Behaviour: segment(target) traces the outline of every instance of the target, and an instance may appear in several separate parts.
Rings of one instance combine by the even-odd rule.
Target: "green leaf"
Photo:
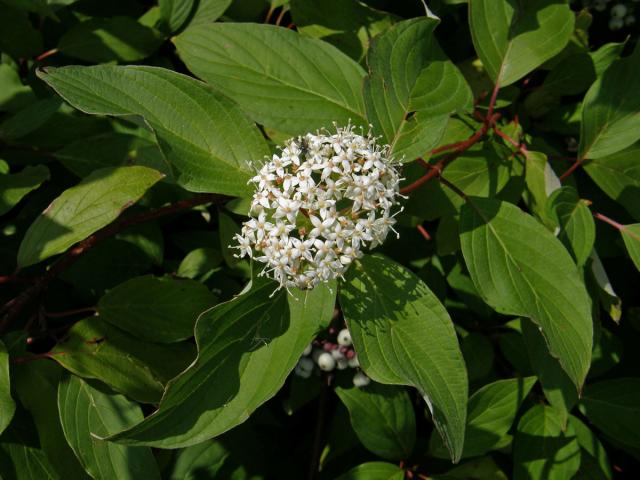
[[[246,183],[252,174],[248,162],[261,160],[269,151],[263,137],[258,130],[231,101],[204,84],[186,76],[160,68],[145,67],[93,66],[89,67],[64,67],[39,71],[38,75],[61,95],[65,100],[86,113],[121,116],[140,115],[155,132],[164,155],[176,171],[176,180],[178,184],[191,191],[213,192],[234,195],[248,195],[252,190]]]
[[[511,428],[520,407],[536,382],[535,377],[501,380],[485,385],[474,393],[469,400],[467,422],[462,458],[482,455],[499,447],[501,440]],[[446,452],[438,436],[432,435],[430,445],[430,453],[438,457],[446,457]]]
[[[401,480],[405,478],[405,474],[404,470],[397,466],[389,463],[381,462],[368,462],[353,468],[344,474],[337,478],[337,480]]]
[[[196,0],[159,0],[158,2],[162,18],[167,25],[170,32],[176,32],[183,26],[192,12],[196,3]],[[197,3],[201,3],[199,0]]]
[[[121,133],[108,132],[109,133],[83,138],[68,144],[54,153],[55,158],[59,160],[66,168],[79,177],[85,177],[95,170],[100,168],[130,165],[140,165],[155,169],[166,175],[167,180],[173,180],[173,173],[170,165],[155,142],[137,136]]]
[[[199,0],[194,13],[193,17],[189,23],[189,26],[193,26],[201,24],[208,24],[216,21],[227,9],[232,2],[232,0]]]
[[[190,344],[160,345],[142,342],[96,317],[91,317],[76,323],[68,333],[64,341],[59,342],[47,355],[72,373],[87,379],[97,379],[107,384],[115,390],[122,393],[139,402],[148,403],[155,403],[160,399],[166,383],[185,368],[193,360],[193,349]]]
[[[568,421],[575,432],[577,440],[582,450],[582,463],[585,462],[585,451],[593,459],[595,464],[592,470],[595,478],[611,479],[612,473],[607,454],[604,447],[593,431],[579,419],[571,414]],[[596,472],[599,468],[600,472]]]
[[[640,83],[640,47],[636,46],[634,52],[629,56],[612,63],[590,88],[585,97],[583,105],[580,144],[577,158],[584,159],[592,159],[601,158],[616,153],[631,145],[640,139],[640,98],[634,94],[634,89],[629,87]]]
[[[75,456],[65,439],[58,411],[57,395],[59,380],[65,370],[54,362],[34,361],[14,365],[14,386],[21,403],[30,412],[36,426],[41,447],[46,457],[61,479],[83,480],[89,478]]]
[[[572,478],[580,466],[580,448],[573,429],[570,424],[563,433],[563,427],[561,419],[552,408],[541,405],[535,405],[520,419],[514,441],[514,480],[544,479],[549,480],[564,480]]]
[[[640,270],[640,223],[627,225],[622,226],[619,230],[621,234],[628,253],[637,269]]]
[[[473,197],[462,208],[460,226],[462,252],[473,281],[484,300],[499,313],[529,317],[541,328],[552,356],[556,357],[575,385],[580,389],[590,366],[593,331],[589,297],[575,265],[568,252],[556,238],[538,222],[514,205],[496,200]]]
[[[578,266],[584,266],[590,256],[594,246],[596,234],[595,223],[591,212],[585,203],[580,198],[577,191],[573,187],[565,186],[553,192],[548,201],[547,206],[550,211],[550,216],[556,220],[560,227],[558,237],[572,254]]]
[[[620,378],[611,380],[605,380],[588,386],[581,401],[581,405],[586,416],[591,423],[608,436],[625,445],[635,448],[640,447],[640,378]]]
[[[522,331],[532,368],[538,377],[542,386],[544,394],[551,406],[556,412],[564,427],[568,419],[569,413],[578,401],[577,392],[571,380],[561,367],[557,359],[551,356],[544,339],[537,326],[527,319],[522,319],[521,323]]]
[[[192,72],[237,102],[258,123],[291,134],[300,134],[331,126],[334,121],[339,125],[346,125],[350,121],[356,125],[366,126],[361,89],[364,72],[359,65],[334,47],[320,40],[303,36],[291,30],[270,25],[256,24],[216,23],[191,27],[174,39],[180,57]]]
[[[208,475],[208,478],[215,478],[215,474],[220,474],[220,470],[223,466],[226,460],[231,456],[231,452],[219,441],[210,440],[180,450],[176,457],[175,465],[171,474],[170,480],[197,480],[201,478],[203,474]]]
[[[143,419],[141,408],[123,396],[116,394],[99,384],[91,384],[73,375],[68,375],[59,383],[58,396],[58,404],[62,426],[66,439],[87,472],[94,478],[98,480],[110,478],[116,479],[160,479],[160,473],[151,450],[145,447],[128,447],[98,439],[94,435],[105,436],[112,432],[121,430]]]
[[[192,279],[198,279],[205,282],[209,277],[223,261],[223,257],[220,251],[212,248],[201,247],[193,250],[187,254],[178,267],[177,276]]]
[[[0,175],[0,216],[6,213],[19,203],[22,198],[32,191],[38,188],[42,183],[50,178],[49,169],[43,165],[38,165],[34,166],[27,166],[21,172],[13,174],[4,174]]]
[[[18,266],[23,267],[37,263],[49,257],[63,252],[73,245],[115,220],[122,211],[140,199],[148,189],[162,178],[162,174],[146,167],[133,166],[101,169],[88,176],[77,185],[66,190],[52,202],[28,229],[18,251]]]
[[[375,39],[367,57],[369,72],[364,85],[364,94],[367,116],[377,134],[382,134],[384,142],[392,146],[392,153],[396,158],[410,161],[425,154],[439,142],[445,131],[451,114],[472,108],[473,96],[470,88],[456,66],[448,60],[438,44],[433,32],[438,22],[429,18],[419,18],[400,22]]]
[[[9,368],[9,355],[3,342],[0,340],[0,434],[4,431],[10,423],[15,412],[15,403],[11,395]]]
[[[368,255],[356,262],[347,273],[346,278],[340,289],[340,304],[347,322],[361,366],[372,379],[380,383],[408,385],[416,387],[424,397],[433,417],[434,422],[446,445],[454,462],[460,458],[463,446],[468,386],[466,369],[450,317],[437,298],[419,278],[400,265],[380,255]]]
[[[143,25],[134,19],[124,16],[108,18],[93,18],[77,24],[68,30],[60,39],[57,47],[59,51],[71,57],[77,58],[88,62],[103,63],[114,61],[125,62],[133,62],[141,60],[151,55],[162,43],[164,39],[161,33],[154,29]]]
[[[334,45],[349,56],[358,61],[363,59],[372,39],[387,29],[394,23],[395,19],[392,15],[375,9],[357,0],[326,0],[319,2],[312,0],[290,0],[291,14],[298,31],[305,35],[322,39]],[[339,11],[339,15],[332,14]]]
[[[30,420],[25,414],[19,419],[15,419],[11,426],[5,431],[0,439],[0,476],[5,480],[59,480],[51,464],[37,444]]]
[[[400,460],[408,458],[412,453],[415,442],[416,434],[415,415],[411,401],[405,389],[399,387],[373,383],[363,388],[352,387],[348,389],[338,387],[335,391],[349,411],[352,427],[365,447],[380,457],[391,460]]]
[[[0,17],[0,51],[4,52],[15,58],[29,58],[37,55],[43,51],[43,42],[42,35],[39,31],[35,29],[27,14],[18,10],[14,9],[3,3],[2,8],[2,14]]]
[[[221,434],[246,420],[252,412],[277,392],[315,334],[320,320],[333,314],[336,287],[326,284],[309,291],[296,290],[293,297],[281,291],[274,295],[275,282],[254,282],[251,291],[228,302],[220,304],[199,317],[196,327],[196,342],[198,346],[198,358],[182,374],[169,383],[158,410],[139,424],[109,438],[120,443],[135,445],[148,445],[163,448],[175,448],[193,445]]]
[[[469,16],[471,32],[474,46],[487,72],[494,82],[502,87],[511,85],[562,51],[567,44],[574,30],[574,15],[565,1],[551,0],[529,0],[525,2],[515,2],[511,0],[469,0]]]
[[[100,318],[130,333],[141,340],[162,343],[176,342],[193,336],[194,326],[199,315],[216,304],[216,297],[201,283],[185,279],[159,278],[148,275],[129,280],[112,289],[99,300],[98,307]]]
[[[18,139],[36,130],[46,124],[54,113],[60,109],[62,101],[59,97],[51,97],[34,102],[0,124],[0,138],[10,141]]]

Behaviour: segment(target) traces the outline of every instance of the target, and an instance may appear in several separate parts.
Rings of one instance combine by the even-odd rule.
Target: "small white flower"
[[[250,211],[250,218],[236,237],[239,257],[249,256],[266,265],[261,273],[278,281],[281,287],[313,288],[321,282],[342,277],[351,263],[362,256],[362,249],[381,244],[395,223],[393,209],[399,198],[399,175],[389,154],[390,146],[377,146],[375,137],[355,134],[352,126],[337,129],[335,134],[324,133],[310,134],[288,140],[279,155],[275,155],[261,167],[251,181],[256,187]]]

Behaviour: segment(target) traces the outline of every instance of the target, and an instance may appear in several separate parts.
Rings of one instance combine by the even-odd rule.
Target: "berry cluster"
[[[359,368],[359,364],[357,356],[352,346],[352,342],[350,333],[346,328],[339,331],[336,336],[335,343],[327,340],[316,340],[306,348],[294,370],[295,374],[303,378],[309,378],[313,373],[316,366],[320,371],[329,372],[335,369],[340,370],[344,370],[348,368],[358,369],[353,378],[353,382],[356,387],[363,387],[369,384],[370,380]],[[332,327],[328,330],[330,335],[335,335],[336,329]]]
[[[375,246],[383,242],[396,221],[391,211],[398,201],[400,177],[389,155],[389,146],[379,146],[369,132],[367,136],[356,134],[352,126],[337,129],[335,134],[309,134],[288,140],[280,153],[264,164],[250,181],[256,185],[250,212],[250,220],[244,223],[240,234],[236,235],[240,257],[247,256],[267,265],[261,273],[279,282],[280,287],[310,289],[320,283],[342,276],[353,261],[362,256],[362,248]]]
[[[613,5],[611,0],[593,0],[593,6],[596,11],[605,11],[611,3],[609,26],[610,30],[619,30],[626,26],[632,26],[637,22],[633,11],[634,7],[623,2],[617,2]],[[637,3],[640,0],[632,0]]]

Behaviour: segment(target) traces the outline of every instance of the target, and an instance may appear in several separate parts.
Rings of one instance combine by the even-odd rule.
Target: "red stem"
[[[431,236],[425,228],[421,225],[417,225],[417,228],[418,230],[425,239],[425,240],[430,241],[431,241],[432,237]]]
[[[594,211],[593,215],[596,219],[600,220],[612,226],[618,230],[622,230],[625,229],[625,225],[623,225],[608,217],[600,213]]]
[[[0,322],[0,333],[5,331],[11,323],[31,301],[45,291],[52,280],[76,262],[80,256],[103,240],[114,235],[131,226],[147,222],[170,214],[175,213],[201,205],[209,203],[221,203],[229,198],[225,196],[216,194],[200,194],[200,195],[133,216],[121,220],[108,225],[75,245],[64,254],[41,276],[37,279],[33,285],[8,302],[0,311],[2,318]]]
[[[561,182],[565,180],[576,170],[583,164],[584,160],[579,158],[558,178]]]

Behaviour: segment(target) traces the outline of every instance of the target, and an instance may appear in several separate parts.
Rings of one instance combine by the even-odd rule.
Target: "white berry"
[[[614,6],[613,6],[611,10],[611,16],[613,17],[622,19],[627,13],[627,7],[623,4],[618,4]]]
[[[360,366],[359,361],[357,355],[355,355],[355,356],[348,360],[348,363],[349,367],[354,368],[356,368]]]
[[[363,373],[364,372],[359,371],[354,375],[353,379],[353,383],[355,387],[361,388],[367,386],[370,382],[370,378]]]
[[[336,365],[336,361],[331,354],[327,352],[323,352],[323,353],[319,355],[317,362],[319,368],[324,371],[328,372],[333,370]]]
[[[310,358],[306,357],[302,357],[298,362],[295,368],[295,374],[303,378],[309,378],[313,372],[314,364]]]
[[[338,333],[337,340],[338,344],[342,346],[350,346],[352,343],[351,335],[348,329],[343,329]]]
[[[302,353],[303,356],[307,356],[311,354],[313,347],[313,345],[311,344],[309,344]]]

